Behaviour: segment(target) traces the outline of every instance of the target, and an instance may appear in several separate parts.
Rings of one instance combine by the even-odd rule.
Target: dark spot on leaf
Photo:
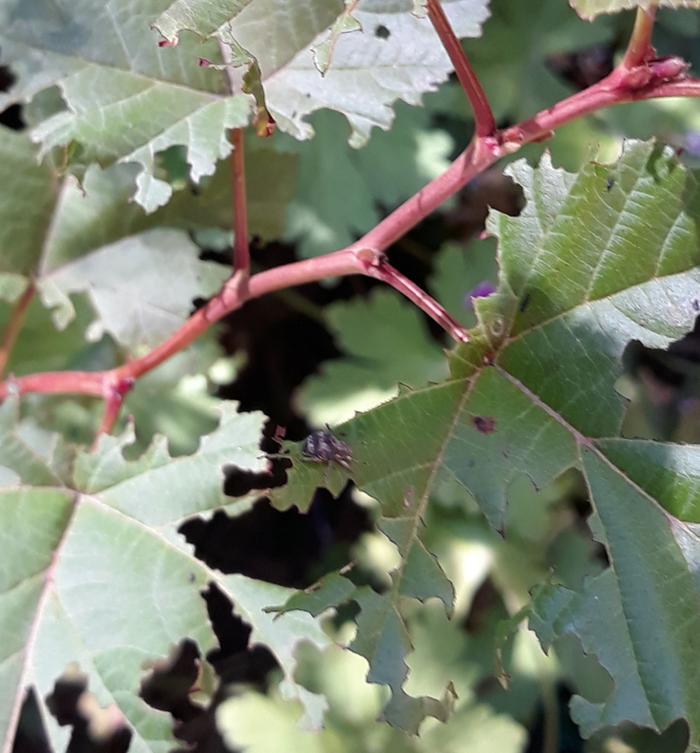
[[[526,293],[521,302],[519,308],[520,313],[524,312],[528,306],[530,302],[530,292]]]
[[[194,583],[196,579],[196,577],[194,573],[190,573],[188,577],[189,583]]]
[[[474,425],[477,430],[482,433],[487,434],[494,432],[496,423],[494,418],[490,417],[476,416],[473,420]]]
[[[700,302],[698,299],[694,299],[692,303],[692,307],[694,311],[699,312],[700,310]]]
[[[611,177],[607,178],[606,186],[606,190],[609,192],[614,187],[615,183],[615,179]]]
[[[387,39],[390,37],[391,33],[386,26],[380,24],[376,27],[375,32],[375,36],[381,39]]]

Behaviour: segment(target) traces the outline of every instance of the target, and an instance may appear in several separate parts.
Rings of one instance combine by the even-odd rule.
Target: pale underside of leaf
[[[34,687],[42,719],[57,751],[67,744],[67,729],[59,727],[46,706],[46,697],[69,664],[86,676],[88,688],[101,706],[116,705],[132,733],[132,750],[146,753],[171,750],[174,742],[170,717],[147,706],[137,694],[147,663],[167,657],[173,646],[188,638],[195,642],[203,656],[217,645],[201,594],[209,583],[216,583],[252,628],[252,641],[264,643],[278,660],[285,674],[284,693],[305,703],[310,723],[319,725],[324,707],[322,699],[294,683],[296,644],[308,639],[321,650],[329,643],[318,623],[305,614],[275,619],[262,608],[287,597],[289,591],[241,576],[225,576],[197,560],[176,530],[184,520],[231,503],[222,494],[223,468],[231,463],[255,473],[267,465],[258,448],[264,417],[260,414],[238,414],[230,406],[224,410],[219,428],[203,440],[197,453],[172,460],[162,442],[157,442],[141,458],[127,462],[121,451],[133,440],[129,433],[120,438],[103,438],[95,453],[81,455],[76,464],[74,488],[15,486],[0,491],[1,534],[7,559],[0,578],[0,614],[5,638],[0,665],[0,751],[10,751],[25,690]],[[15,470],[26,484],[46,478],[43,469],[27,463],[26,452],[3,453],[0,464]]]
[[[400,99],[412,105],[419,105],[423,93],[434,90],[447,79],[452,66],[428,19],[413,16],[410,0],[398,4],[383,0],[367,0],[359,3],[353,16],[362,31],[340,35],[336,42],[330,66],[323,77],[319,75],[313,57],[306,50],[300,53],[281,71],[265,81],[268,103],[280,127],[297,138],[304,139],[313,136],[313,130],[305,120],[306,116],[322,107],[337,110],[347,117],[352,130],[349,143],[357,147],[364,145],[375,126],[388,131],[393,121],[393,103]],[[442,4],[458,37],[480,36],[482,24],[488,16],[487,3],[476,0],[456,0]]]
[[[570,0],[572,7],[584,18],[590,20],[603,13],[613,13],[636,8],[648,9],[653,6],[665,7],[677,9],[682,8],[700,8],[700,0]]]
[[[184,323],[191,311],[191,301],[197,297],[209,297],[219,289],[229,273],[222,265],[198,260],[199,249],[180,231],[153,230],[102,248],[43,277],[38,286],[45,304],[56,309],[54,315],[57,327],[61,330],[74,317],[74,311],[69,295],[82,292],[87,293],[97,313],[97,320],[87,333],[89,339],[98,340],[106,330],[120,343],[133,352],[140,347],[153,347],[164,340]]]
[[[220,53],[213,39],[201,45],[195,36],[179,34],[189,28],[204,37],[214,36],[248,52],[259,67],[268,105],[282,129],[301,139],[313,134],[304,117],[322,107],[340,111],[351,122],[353,145],[363,144],[374,126],[388,129],[393,119],[392,104],[398,99],[418,105],[422,93],[434,89],[447,78],[452,66],[428,20],[411,14],[412,1],[365,0],[359,4],[355,16],[363,31],[339,36],[334,46],[332,62],[325,78],[316,70],[312,50],[343,10],[343,1],[312,0],[292,4],[278,0],[229,1],[225,4],[119,0],[108,4],[39,0],[29,8],[18,0],[8,0],[0,10],[3,59],[12,65],[18,81],[2,101],[30,101],[38,94],[58,85],[68,110],[47,116],[33,128],[33,135],[45,151],[55,146],[78,152],[78,163],[138,163],[136,200],[151,212],[166,203],[173,193],[169,182],[158,175],[157,154],[175,146],[184,146],[194,182],[214,172],[216,162],[231,153],[226,129],[245,126],[252,116],[252,100],[247,94],[226,95],[225,77],[219,72],[196,66],[198,57],[220,63]],[[487,0],[453,0],[443,3],[458,36],[477,36],[487,15]],[[167,39],[179,38],[178,45],[160,50],[150,26],[155,24]],[[233,77],[242,88],[245,69],[236,69]]]
[[[199,250],[183,230],[232,227],[229,173],[225,165],[195,194],[187,188],[177,191],[168,206],[150,215],[130,200],[135,174],[134,166],[89,167],[80,186],[72,176],[60,176],[49,164],[38,165],[37,152],[25,135],[4,130],[2,142],[7,154],[3,164],[7,181],[13,181],[12,201],[5,202],[0,223],[0,242],[4,248],[0,262],[0,297],[15,298],[31,279],[47,307],[52,308],[56,327],[63,329],[75,319],[76,296],[88,296],[96,316],[86,335],[98,340],[105,331],[130,352],[159,344],[191,314],[193,299],[209,297],[219,289],[227,274],[225,266],[199,260]],[[249,182],[251,232],[268,237],[281,233],[281,221],[292,186],[295,157],[276,154],[265,148],[250,149],[249,166],[256,172]],[[13,197],[21,199],[27,205],[20,210]]]

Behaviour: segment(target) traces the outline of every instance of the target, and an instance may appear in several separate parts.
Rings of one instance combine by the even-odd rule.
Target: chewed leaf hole
[[[129,748],[132,735],[119,708],[113,703],[104,707],[89,690],[86,676],[78,669],[77,665],[70,665],[56,682],[52,691],[46,698],[47,707],[60,726],[72,726],[71,739],[68,750],[104,750],[113,753],[125,753]]]

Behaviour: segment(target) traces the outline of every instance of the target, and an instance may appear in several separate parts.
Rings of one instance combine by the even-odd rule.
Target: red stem
[[[373,271],[372,276],[388,284],[401,293],[435,321],[458,342],[468,342],[469,338],[463,327],[436,301],[412,281],[406,278],[392,266],[388,262],[384,261]]]
[[[104,380],[103,387],[105,407],[102,419],[93,444],[93,450],[96,448],[98,440],[101,434],[107,434],[111,432],[118,418],[125,396],[132,388],[135,382],[133,378],[120,379]]]
[[[233,262],[234,271],[241,273],[244,277],[248,277],[250,265],[248,230],[247,201],[246,191],[244,146],[244,129],[236,128],[231,130],[230,139],[233,149],[230,160],[232,196],[234,221],[233,225],[234,231]]]
[[[384,251],[474,178],[507,154],[513,153],[526,144],[549,138],[553,130],[573,120],[608,106],[655,98],[684,97],[700,97],[700,80],[694,79],[655,83],[638,89],[630,88],[627,80],[614,71],[610,76],[588,88],[569,97],[520,124],[500,131],[494,137],[476,138],[445,171],[395,210],[363,237],[359,243]]]
[[[6,328],[2,345],[0,348],[0,377],[3,375],[18,336],[23,326],[27,309],[33,298],[35,290],[33,283],[29,282],[15,305]]]
[[[439,0],[427,0],[428,16],[441,40],[444,47],[453,64],[458,79],[471,104],[474,114],[476,135],[482,137],[492,136],[496,130],[496,123],[488,100],[461,44],[453,30],[443,10]]]
[[[522,145],[549,137],[553,129],[589,113],[611,105],[662,97],[700,97],[700,80],[683,78],[684,64],[678,57],[648,63],[630,71],[616,70],[605,79],[545,110],[528,120],[488,137],[477,137],[447,170],[392,213],[354,245],[316,258],[288,264],[254,275],[246,287],[236,274],[207,305],[196,313],[169,339],[145,356],[108,372],[56,372],[30,375],[0,383],[0,400],[14,388],[20,392],[73,393],[106,397],[105,387],[120,379],[136,379],[187,346],[215,322],[250,299],[297,285],[336,276],[364,274],[383,280],[408,297],[443,326],[455,339],[464,340],[464,335],[435,301],[388,265],[381,252],[421,221],[447,198],[455,194],[461,187],[504,155],[518,150]]]

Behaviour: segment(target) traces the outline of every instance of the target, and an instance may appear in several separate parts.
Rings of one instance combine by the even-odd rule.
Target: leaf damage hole
[[[385,40],[391,36],[391,32],[387,27],[380,23],[375,29],[375,37]]]
[[[303,514],[294,509],[278,512],[266,499],[261,499],[248,511],[233,518],[220,511],[207,521],[200,519],[189,521],[179,530],[195,548],[195,555],[209,565],[227,574],[237,573],[287,587],[306,588],[318,579],[319,569],[325,570],[329,567],[323,563],[330,557],[346,561],[351,558],[350,548],[360,535],[372,528],[368,512],[353,500],[352,488],[349,484],[337,499],[325,491],[317,492],[308,513]]]
[[[254,689],[264,692],[268,674],[280,666],[270,651],[262,645],[250,645],[251,628],[239,617],[234,613],[232,603],[217,586],[212,584],[203,594],[207,607],[208,614],[218,641],[219,647],[207,654],[207,659],[211,664],[224,685],[244,683],[253,685]]]
[[[634,392],[629,393],[633,399],[627,407],[622,429],[622,436],[628,436],[638,430],[634,426],[640,415],[644,415],[650,438],[665,441],[673,440],[682,427],[695,425],[693,418],[700,409],[700,394],[697,383],[697,370],[700,357],[700,297],[689,297],[686,301],[687,310],[695,319],[693,329],[666,348],[649,348],[635,339],[628,343],[623,355],[625,374],[621,379],[617,389],[624,394],[630,389],[629,384],[634,385]],[[697,442],[697,433],[686,434],[686,441]]]
[[[215,697],[209,697],[205,665],[201,660],[200,653],[194,642],[189,639],[173,646],[167,658],[150,663],[145,666],[148,672],[142,681],[139,696],[153,708],[170,714],[173,718],[175,736],[190,746],[206,746],[209,736],[216,735],[209,717],[213,712],[210,704],[201,705],[201,696],[207,697],[207,700],[214,701]],[[194,699],[199,693],[200,697],[195,704]]]
[[[46,698],[46,705],[60,726],[72,726],[71,738],[67,750],[90,750],[102,753],[126,753],[130,745],[132,734],[126,725],[122,713],[114,703],[104,708],[89,690],[87,677],[78,669],[77,665],[71,664],[57,680],[52,691]]]
[[[496,426],[496,422],[495,418],[486,416],[475,416],[473,419],[473,423],[475,427],[480,433],[487,434],[494,433]]]
[[[39,707],[35,690],[30,687],[27,692],[22,706],[14,742],[12,753],[50,753],[51,749],[42,720],[42,713]]]

